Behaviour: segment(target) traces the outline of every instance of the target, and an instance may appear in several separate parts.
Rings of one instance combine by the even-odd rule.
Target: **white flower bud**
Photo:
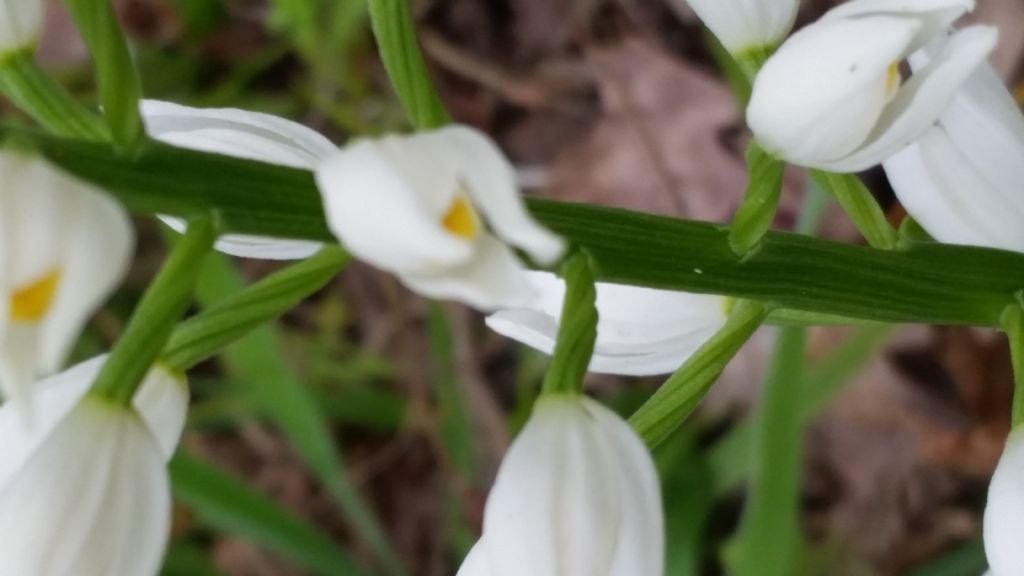
[[[893,3],[886,0],[853,0],[837,7],[819,21],[793,34],[766,63],[756,78],[746,117],[753,133],[765,149],[794,164],[838,172],[855,172],[875,166],[922,135],[936,120],[965,81],[981,65],[996,43],[995,29],[975,26],[955,32],[931,61],[903,83],[899,69],[902,62],[946,30],[955,19],[973,7],[973,0],[918,0]]]
[[[983,528],[984,544],[992,576],[1017,576],[1024,565],[1024,549],[1021,545],[1021,535],[1024,531],[1024,430],[1018,429],[1010,434],[989,488]]]
[[[0,408],[0,535],[5,553],[0,554],[0,574],[33,576],[143,576],[157,574],[170,528],[170,495],[166,464],[174,450],[183,427],[188,395],[184,382],[158,368],[150,372],[142,387],[134,408],[120,407],[86,395],[105,358],[100,356],[39,383],[36,407],[30,420],[9,403]]]
[[[565,250],[562,240],[535,222],[525,208],[515,182],[514,170],[493,142],[479,131],[463,126],[450,126],[436,131],[371,140],[357,140],[327,159],[319,168],[316,175],[329,226],[344,246],[360,259],[399,276],[408,287],[428,297],[457,299],[481,309],[527,305],[532,295],[523,265],[505,242],[524,250],[540,263],[554,263]]]
[[[783,40],[792,28],[797,15],[799,4],[798,0],[689,0],[690,5],[707,27],[719,39],[729,52],[739,55],[746,51],[773,47]]]
[[[32,47],[39,41],[42,31],[44,16],[44,0],[0,0],[0,44],[0,56],[7,53]]]
[[[458,576],[662,576],[664,568],[665,542],[660,490],[654,463],[644,444],[626,422],[599,404],[583,397],[542,397],[529,422],[511,446],[500,469],[485,509],[483,535],[460,569]]]
[[[3,151],[0,158],[0,291],[5,301],[0,304],[0,390],[10,398],[26,398],[27,386],[38,377],[58,371],[67,352],[87,320],[117,286],[128,269],[134,243],[134,235],[129,218],[121,206],[106,194],[66,175],[39,158]]]
[[[593,372],[638,376],[670,373],[679,368],[690,356],[725,324],[729,299],[723,296],[694,294],[598,282],[596,304],[598,315],[597,338],[590,367]],[[548,272],[529,272],[528,277],[537,296],[529,307],[500,310],[486,319],[487,325],[497,332],[549,354],[554,350],[565,291],[565,282]]]

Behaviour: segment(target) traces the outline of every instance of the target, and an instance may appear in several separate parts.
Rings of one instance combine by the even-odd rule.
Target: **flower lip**
[[[60,268],[55,268],[31,283],[15,290],[10,297],[10,319],[15,322],[26,323],[38,323],[51,309],[61,276]]]

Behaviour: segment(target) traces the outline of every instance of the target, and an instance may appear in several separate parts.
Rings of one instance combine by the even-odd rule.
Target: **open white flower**
[[[412,289],[429,297],[457,299],[482,309],[525,305],[532,295],[521,263],[505,242],[522,249],[541,264],[551,264],[563,254],[564,242],[535,222],[525,209],[515,183],[514,171],[495,144],[481,132],[464,126],[450,126],[436,131],[352,142],[323,163],[316,173],[330,229],[354,255],[382,269],[395,273]]]
[[[799,6],[798,0],[689,0],[690,5],[698,16],[723,44],[730,53],[739,54],[751,50],[774,47],[785,38],[793,26]]]
[[[598,314],[597,338],[590,367],[593,372],[640,376],[673,372],[726,323],[729,299],[723,296],[694,294],[598,282],[596,303]],[[497,332],[548,354],[554,350],[565,291],[565,281],[548,272],[528,272],[528,278],[536,294],[535,300],[527,307],[500,310],[486,318],[487,325]]]
[[[664,525],[659,484],[653,461],[645,446],[628,424],[608,409],[584,397],[564,396],[541,398],[529,422],[510,447],[485,507],[483,535],[460,569],[458,576],[662,576],[664,568]]]
[[[1020,186],[1024,179],[1024,119],[1013,97],[991,66],[985,65],[975,73],[933,127],[915,142],[886,161],[884,167],[896,194],[909,213],[938,241],[1024,251],[1024,195]]]
[[[236,109],[207,109],[193,108],[167,102],[148,100],[142,103],[142,112],[147,131],[153,138],[178,147],[292,167],[312,170],[324,158],[336,151],[336,147],[322,135],[303,125],[272,115]],[[229,234],[221,237],[216,244],[216,249],[227,254],[241,257],[284,260],[305,258],[315,253],[321,246],[315,242]],[[179,232],[184,230],[185,224],[180,218],[162,217],[165,222]]]
[[[36,576],[149,576],[157,574],[170,528],[170,497],[166,463],[176,446],[183,427],[187,403],[187,389],[181,379],[156,368],[146,378],[133,409],[117,406],[85,394],[105,360],[100,356],[39,383],[36,409],[29,420],[10,403],[0,407],[0,532],[4,553],[0,555],[0,574]]]
[[[794,164],[838,172],[856,172],[876,165],[921,136],[935,121],[995,45],[997,35],[994,29],[976,26],[956,31],[927,65],[918,69],[903,83],[899,65],[939,35],[944,35],[954,20],[974,7],[974,0],[854,0],[838,6],[817,22],[793,34],[766,63],[756,78],[747,114],[748,123],[763,148]]]
[[[983,535],[991,576],[1017,576],[1024,565],[1024,549],[1021,545],[1021,535],[1024,531],[1024,430],[1018,429],[1010,433],[1002,456],[990,484],[984,518]]]
[[[44,16],[44,2],[40,0],[0,0],[0,55],[34,46],[38,41],[41,34]]]
[[[39,376],[56,372],[87,319],[118,285],[129,267],[135,237],[129,219],[121,206],[102,192],[64,174],[41,159],[16,153],[0,152],[0,293],[5,301],[0,307],[0,388],[7,397],[24,397],[27,387]]]

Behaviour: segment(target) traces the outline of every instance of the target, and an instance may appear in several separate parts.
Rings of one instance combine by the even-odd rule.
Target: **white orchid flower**
[[[37,43],[41,35],[44,18],[44,0],[0,0],[0,55],[32,47]]]
[[[209,109],[193,108],[167,102],[148,100],[143,102],[141,108],[147,131],[153,138],[178,147],[303,169],[312,170],[324,158],[336,151],[336,147],[322,135],[303,125],[272,115],[236,109]],[[280,260],[303,259],[317,252],[321,245],[315,242],[246,235],[228,234],[217,240],[216,249],[227,254],[241,257]],[[162,217],[163,221],[180,233],[186,225],[180,218]]]
[[[183,428],[189,395],[183,380],[157,367],[147,375],[133,408],[120,407],[86,394],[106,358],[100,356],[39,383],[36,410],[29,421],[9,403],[0,408],[0,538],[5,553],[0,554],[0,573],[24,576],[151,576],[157,574],[170,530],[170,493],[166,463],[174,451]]]
[[[675,371],[702,345],[724,325],[728,317],[729,299],[723,296],[694,294],[598,282],[596,305],[598,312],[597,339],[589,369],[594,372],[637,376],[669,373]],[[565,282],[553,274],[545,272],[528,272],[528,278],[537,296],[530,306],[497,311],[486,319],[487,325],[497,332],[548,354],[554,350],[565,291]]]
[[[30,384],[38,377],[56,372],[86,321],[121,281],[129,267],[135,237],[129,218],[120,205],[104,193],[61,172],[41,159],[11,152],[1,152],[0,157],[0,291],[5,301],[0,307],[0,389],[9,398],[25,398]]]
[[[1019,541],[1024,530],[1024,430],[1018,428],[1010,433],[1003,453],[990,484],[987,503],[984,515],[983,530],[984,545],[992,576],[1017,576],[1024,565],[1024,549]]]
[[[926,132],[995,45],[997,34],[993,28],[973,26],[955,32],[933,58],[904,82],[900,70],[901,63],[936,38],[945,33],[954,20],[974,7],[974,0],[852,0],[832,10],[819,21],[795,33],[769,58],[756,78],[747,114],[748,124],[762,147],[790,163],[837,172],[857,172],[880,163]]]
[[[792,28],[796,18],[799,6],[798,0],[689,0],[690,6],[711,32],[718,38],[730,53],[738,55],[748,51],[775,47],[785,38]]]
[[[317,180],[322,196],[329,227],[347,249],[359,258],[396,275],[413,290],[430,297],[457,299],[481,309],[526,305],[532,296],[523,265],[506,243],[521,248],[542,265],[555,262],[564,252],[564,242],[535,222],[525,208],[515,183],[514,171],[495,144],[481,132],[464,126],[450,126],[436,131],[371,140],[357,140],[327,159],[317,171]]]
[[[662,576],[664,568],[665,540],[660,488],[653,460],[640,438],[619,416],[592,400],[576,396],[542,397],[527,425],[513,443],[500,468],[485,509],[483,535],[461,568],[457,576]]]
[[[1024,194],[1020,188],[1024,178],[1024,119],[1013,97],[991,66],[985,65],[975,73],[939,119],[921,138],[886,161],[883,165],[897,196],[910,214],[938,241],[1024,251]]]

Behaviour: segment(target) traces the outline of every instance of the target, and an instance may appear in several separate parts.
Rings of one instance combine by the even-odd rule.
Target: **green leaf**
[[[965,544],[950,551],[927,563],[922,567],[913,571],[909,576],[978,576],[986,570],[987,566],[983,543],[980,539]]]
[[[748,167],[749,181],[744,200],[734,218],[729,238],[730,245],[735,253],[742,256],[755,249],[757,245],[769,229],[775,217],[781,196],[782,184],[785,163],[769,155],[754,140],[748,147],[746,155]]]
[[[31,116],[48,131],[65,137],[104,141],[109,138],[107,128],[100,117],[80,104],[34,62],[34,51],[21,51],[5,56],[0,62],[0,88],[7,97],[22,110]]]
[[[715,293],[770,303],[776,307],[886,322],[998,326],[1000,316],[1024,282],[1024,254],[998,250],[938,244],[916,244],[900,250],[883,251],[778,232],[768,232],[756,252],[742,260],[733,253],[728,242],[729,228],[712,223],[682,220],[589,205],[530,199],[527,204],[537,219],[592,255],[597,280],[701,293]],[[104,146],[56,139],[32,131],[0,127],[0,138],[32,147],[68,171],[109,190],[135,212],[188,216],[207,210],[216,210],[226,231],[302,239],[331,240],[317,190],[310,172],[151,144],[131,158],[120,157]]]
[[[67,5],[85,42],[89,49],[95,63],[100,100],[114,143],[123,149],[131,149],[143,140],[144,134],[139,105],[141,98],[141,83],[111,1],[107,0],[66,0]]]
[[[417,40],[409,0],[369,0],[372,29],[376,38],[380,55],[397,94],[414,126],[419,129],[433,129],[449,123],[450,119],[436,92]]]
[[[209,553],[196,546],[180,544],[172,544],[166,556],[160,576],[223,576],[221,572],[212,564],[209,558]]]
[[[831,173],[812,169],[811,174],[815,182],[834,196],[871,246],[888,251],[897,247],[898,234],[888,222],[885,215],[869,190],[856,175]]]
[[[327,575],[361,575],[365,573],[342,548],[313,526],[282,508],[270,498],[256,492],[244,483],[198,460],[179,454],[168,464],[175,496],[195,510],[203,522],[220,531],[245,537],[262,546],[318,574]]]

